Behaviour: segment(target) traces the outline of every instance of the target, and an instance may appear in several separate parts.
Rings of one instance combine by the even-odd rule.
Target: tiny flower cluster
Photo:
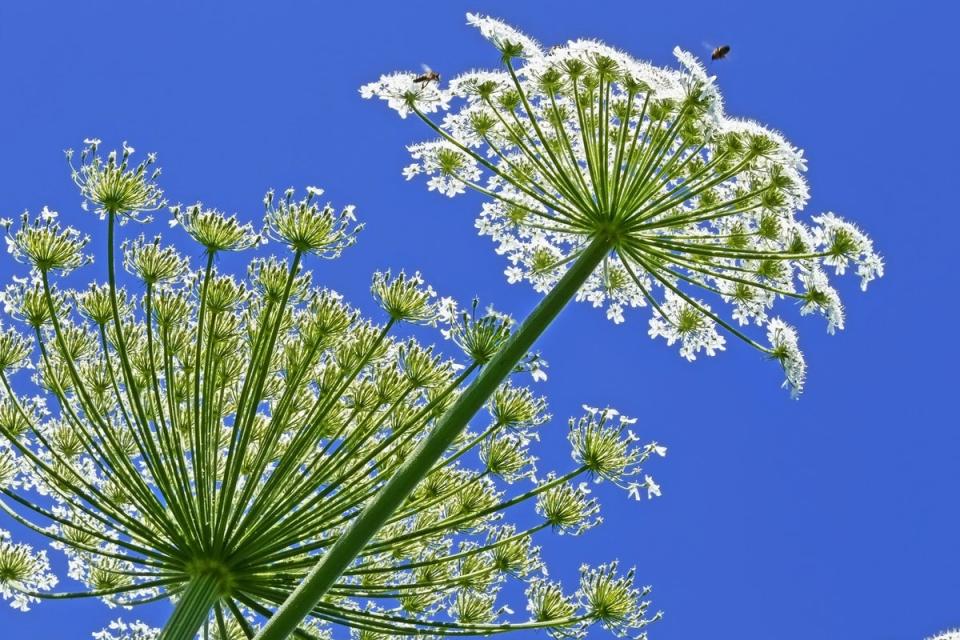
[[[659,497],[661,493],[660,488],[650,475],[645,475],[642,483],[630,480],[642,473],[641,465],[652,455],[666,457],[667,448],[655,442],[640,447],[635,444],[640,439],[627,427],[636,423],[636,419],[621,415],[617,410],[609,408],[600,409],[584,405],[585,414],[577,420],[570,419],[570,432],[568,437],[571,443],[573,459],[595,476],[597,481],[608,480],[628,491],[630,496],[638,501],[642,498],[641,490],[645,489],[648,498]]]
[[[110,622],[106,628],[91,635],[94,640],[156,640],[160,637],[161,630],[138,620],[128,623],[119,618]]]

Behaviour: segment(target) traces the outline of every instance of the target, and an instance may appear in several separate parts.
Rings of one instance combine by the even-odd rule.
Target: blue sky
[[[427,137],[423,128],[359,97],[356,87],[387,71],[428,63],[445,74],[496,64],[496,53],[463,20],[467,9],[499,15],[546,43],[593,36],[655,62],[671,65],[674,44],[708,56],[703,42],[732,44],[732,56],[714,67],[730,113],[759,119],[807,151],[813,213],[831,209],[862,224],[886,258],[888,275],[861,295],[852,278],[842,283],[848,312],[847,332],[829,337],[815,318],[798,323],[811,371],[806,393],[797,403],[779,388],[780,369],[737,343],[717,358],[689,363],[646,335],[646,315],[640,312],[618,327],[584,305],[569,307],[538,345],[550,363],[550,380],[541,387],[550,399],[557,435],[582,403],[613,406],[639,418],[641,432],[670,446],[670,456],[655,468],[664,498],[641,506],[604,490],[606,524],[580,540],[547,538],[545,552],[571,577],[580,561],[633,563],[667,617],[651,630],[651,638],[913,639],[960,623],[960,510],[960,437],[956,416],[957,250],[931,241],[960,233],[954,189],[957,164],[955,13],[932,2],[891,3],[605,2],[436,2],[86,2],[6,1],[0,7],[0,217],[49,206],[96,235],[95,220],[81,213],[60,152],[90,135],[158,152],[170,200],[201,201],[255,220],[266,188],[318,184],[337,203],[353,202],[368,225],[359,244],[340,261],[314,265],[317,278],[372,311],[367,292],[371,271],[384,267],[420,269],[438,290],[465,300],[475,295],[519,316],[535,305],[536,295],[525,286],[505,284],[502,261],[472,227],[477,198],[446,200],[402,179],[406,143]],[[0,605],[0,637],[52,640],[82,638],[117,615],[96,602],[52,603],[24,615]],[[161,607],[133,614],[160,622],[168,610]],[[560,435],[547,455],[568,456]]]

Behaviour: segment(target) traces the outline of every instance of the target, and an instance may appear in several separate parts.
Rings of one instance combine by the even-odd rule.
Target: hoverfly
[[[415,78],[414,77],[414,82],[421,84],[421,89],[425,88],[430,82],[437,82],[439,85],[440,79],[440,74],[424,64],[422,65],[423,73]]]

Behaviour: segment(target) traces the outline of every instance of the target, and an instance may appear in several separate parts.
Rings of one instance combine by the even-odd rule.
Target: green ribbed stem
[[[504,380],[528,352],[532,345],[573,297],[610,250],[613,242],[599,236],[590,243],[559,282],[537,306],[491,361],[485,365],[478,376],[441,419],[432,432],[418,447],[409,459],[383,487],[352,525],[321,558],[298,587],[277,610],[254,640],[284,640],[292,634],[375,534],[401,505]]]
[[[186,589],[177,604],[172,615],[164,627],[158,640],[193,640],[203,624],[207,621],[214,606],[220,599],[223,585],[223,576],[218,572],[201,572],[189,582]]]

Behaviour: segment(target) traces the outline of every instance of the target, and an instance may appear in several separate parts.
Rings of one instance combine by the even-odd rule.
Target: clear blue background
[[[81,213],[60,152],[90,135],[159,152],[169,199],[206,202],[256,220],[265,188],[319,184],[337,203],[354,202],[368,226],[359,245],[338,262],[315,265],[318,278],[372,310],[367,293],[370,272],[383,267],[421,269],[438,290],[466,300],[475,294],[521,316],[536,302],[531,289],[505,284],[502,261],[472,227],[477,198],[447,200],[401,178],[405,144],[427,136],[424,128],[359,97],[357,87],[384,72],[428,63],[446,75],[495,64],[495,52],[463,20],[466,9],[501,15],[547,44],[589,35],[659,63],[671,64],[674,44],[707,55],[702,42],[732,44],[731,58],[713,65],[731,113],[753,117],[783,131],[808,153],[813,212],[832,209],[863,224],[887,259],[888,275],[862,296],[851,278],[844,282],[849,330],[831,338],[817,319],[799,321],[811,373],[805,397],[795,403],[780,388],[779,368],[737,343],[719,357],[691,364],[647,336],[645,311],[616,327],[583,304],[569,308],[539,344],[552,366],[547,384],[558,435],[582,402],[612,405],[639,417],[642,433],[670,445],[670,456],[655,468],[664,498],[639,506],[604,490],[606,524],[581,540],[546,538],[546,553],[571,577],[580,560],[599,562],[615,557],[636,566],[667,618],[651,630],[653,639],[918,639],[960,622],[960,438],[957,427],[957,134],[956,13],[933,2],[532,2],[60,2],[4,0],[0,13],[0,216],[49,205],[69,221],[95,231],[96,220]],[[51,640],[83,638],[116,615],[97,602],[43,604],[24,615],[0,605],[0,638]],[[128,614],[160,622],[169,610],[164,606]],[[568,456],[561,437],[554,438],[556,460]]]

